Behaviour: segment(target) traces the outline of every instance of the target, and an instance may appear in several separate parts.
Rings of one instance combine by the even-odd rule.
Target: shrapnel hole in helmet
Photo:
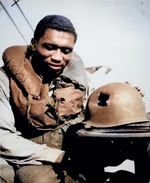
[[[100,94],[98,98],[98,104],[97,102],[98,106],[103,106],[103,107],[107,106],[107,105],[106,101],[107,102],[109,98],[109,95],[101,93]]]

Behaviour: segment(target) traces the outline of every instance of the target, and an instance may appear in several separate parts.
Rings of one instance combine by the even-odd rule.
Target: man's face
[[[41,69],[44,69],[45,67],[45,72],[48,72],[53,71],[51,72],[57,75],[61,74],[63,70],[71,59],[72,53],[74,46],[74,38],[73,34],[67,32],[59,31],[52,29],[47,29],[43,37],[40,38],[39,41],[34,44],[31,44],[32,46],[33,51],[38,55],[37,59],[40,64]]]

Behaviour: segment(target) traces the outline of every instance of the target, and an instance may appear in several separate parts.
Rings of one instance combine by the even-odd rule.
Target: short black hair
[[[53,29],[60,31],[66,32],[70,33],[74,35],[74,42],[76,42],[77,38],[77,34],[75,29],[71,21],[67,18],[63,16],[59,15],[48,15],[46,16],[42,19],[41,19],[37,25],[35,30],[34,33],[34,39],[38,42],[41,37],[45,34],[45,32],[48,28]]]

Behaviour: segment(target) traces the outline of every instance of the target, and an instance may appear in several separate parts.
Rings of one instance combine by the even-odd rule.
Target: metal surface
[[[77,134],[80,136],[95,137],[99,137],[116,138],[133,138],[137,137],[141,138],[148,137],[150,138],[150,122],[148,121],[145,122],[133,123],[125,125],[118,126],[116,127],[102,128],[87,126],[87,128],[81,129],[77,131]]]

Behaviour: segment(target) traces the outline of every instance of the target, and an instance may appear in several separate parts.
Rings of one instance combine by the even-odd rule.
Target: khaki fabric
[[[54,171],[52,166],[51,165],[47,165],[35,166],[31,165],[33,166],[25,166],[21,168],[16,171],[15,181],[13,182],[18,183],[58,183],[62,181],[58,178],[58,174]]]
[[[30,139],[30,140],[39,144],[45,144],[50,147],[53,148],[60,149],[62,148],[62,144],[63,136],[61,130],[61,129],[58,130],[53,132],[49,131],[49,132],[43,134],[43,135],[33,138]]]
[[[16,171],[15,179],[14,183],[60,183],[58,182],[65,183],[81,183],[77,180],[75,180],[70,177],[67,173],[66,171],[61,172],[54,169],[53,168],[51,165],[47,165],[35,166],[31,165],[33,166],[25,166],[21,168]]]
[[[85,116],[83,109],[78,116],[74,119],[70,119],[70,120],[65,122],[61,125],[56,128],[55,129],[45,133],[40,136],[33,138],[30,139],[30,140],[39,144],[48,144],[46,145],[52,148],[61,149],[62,149],[62,145],[64,134],[67,130],[70,125],[74,125],[78,123],[80,123],[84,120]]]

